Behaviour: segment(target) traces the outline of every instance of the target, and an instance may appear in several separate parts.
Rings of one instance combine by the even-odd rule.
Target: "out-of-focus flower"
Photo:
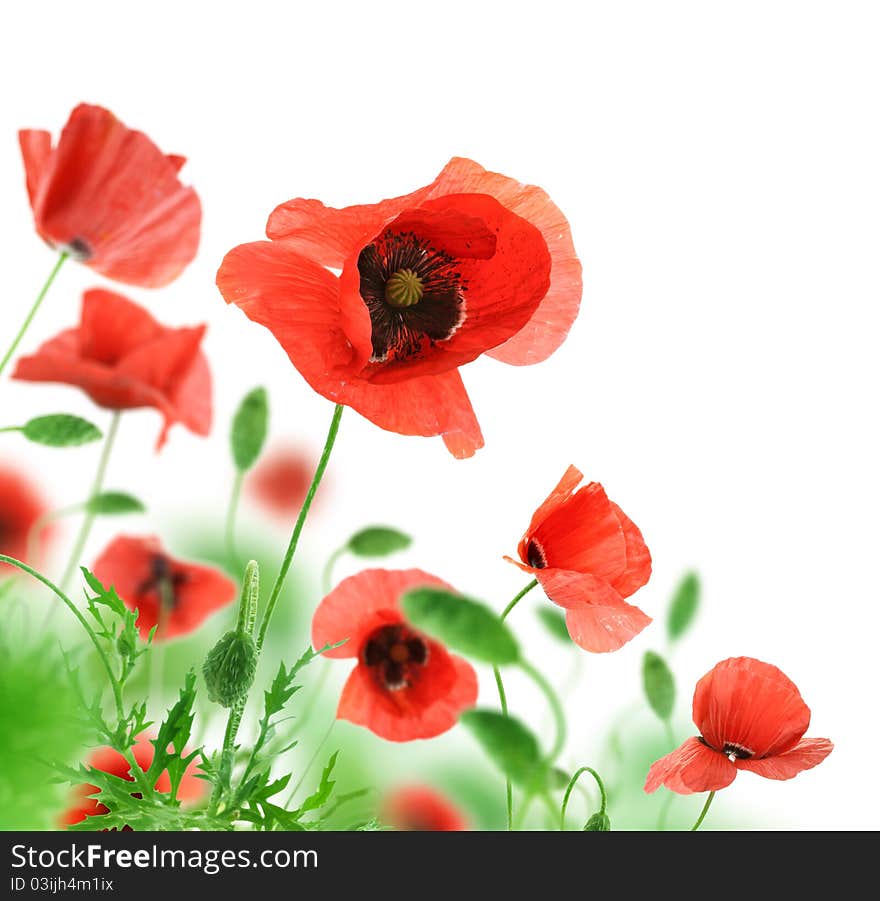
[[[557,486],[535,513],[518,547],[520,562],[504,558],[535,576],[550,599],[564,609],[571,639],[586,651],[601,652],[617,650],[646,627],[652,620],[638,608],[623,601],[648,581],[651,571],[651,557],[640,531],[615,503],[610,501],[600,483],[592,482],[576,491],[584,476],[576,467],[570,466]]]
[[[463,659],[448,652],[443,645],[415,631],[403,617],[399,602],[403,594],[416,587],[433,586],[449,589],[448,585],[436,577],[417,569],[398,571],[371,568],[344,580],[317,606],[312,625],[313,646],[318,649],[347,639],[343,645],[325,652],[326,656],[335,658],[356,657],[357,663],[344,687],[336,716],[366,727],[381,737],[393,741],[405,741],[436,736],[452,728],[463,710],[474,705],[477,698],[477,680],[473,667]]]
[[[107,587],[112,586],[129,609],[139,611],[137,626],[142,637],[146,638],[153,626],[158,626],[154,641],[164,641],[196,630],[208,616],[235,600],[238,592],[237,584],[216,568],[178,560],[166,553],[156,537],[119,536],[110,543],[93,566],[93,574]]]
[[[274,448],[260,461],[249,476],[247,483],[250,494],[271,513],[287,520],[299,511],[312,479],[315,468],[315,462],[299,448],[291,445]]]
[[[98,787],[86,784],[73,789],[74,797],[71,806],[61,817],[61,825],[75,825],[90,816],[100,816],[108,813],[108,809],[96,799],[88,796],[98,791]],[[129,764],[123,755],[112,748],[107,747],[99,749],[92,754],[88,762],[92,768],[130,781],[135,781],[129,772]],[[177,799],[182,802],[197,801],[206,794],[207,783],[196,776],[197,767],[192,763],[182,777],[177,793]],[[142,770],[147,771],[152,763],[155,750],[149,740],[143,739],[132,747],[133,756]],[[169,792],[172,787],[168,771],[162,771],[155,785],[155,789],[160,792]],[[134,797],[141,797],[141,793],[133,792]]]
[[[128,284],[145,287],[160,287],[174,280],[194,258],[199,244],[201,205],[194,190],[181,184],[178,174],[186,159],[163,154],[146,135],[128,128],[109,111],[97,106],[82,104],[74,108],[55,147],[48,131],[23,129],[18,135],[25,168],[27,189],[38,233],[50,246],[67,253],[107,277]]]
[[[31,529],[40,517],[47,512],[48,508],[35,487],[16,470],[3,465],[0,469],[0,553],[33,564],[39,563],[35,560],[27,561],[28,551],[28,537]],[[0,574],[8,574],[13,568],[0,562]],[[44,529],[41,534],[41,550],[49,531]]]
[[[396,831],[463,831],[467,829],[466,818],[449,799],[432,788],[419,785],[399,787],[387,796],[383,805],[382,819]]]
[[[647,776],[645,791],[651,793],[661,785],[680,794],[720,790],[731,784],[739,771],[744,770],[775,780],[786,780],[821,763],[833,749],[832,741],[822,738],[802,738],[810,723],[811,714],[794,683],[775,666],[747,657],[725,659],[697,682],[693,703],[693,720],[701,734],[688,739],[677,749],[654,763]]]
[[[295,199],[280,205],[270,216],[266,231],[270,240],[240,245],[227,254],[216,279],[224,298],[271,331],[313,389],[334,402],[350,406],[382,428],[407,435],[441,436],[455,457],[470,457],[484,442],[458,368],[484,354],[514,366],[541,362],[560,346],[576,316],[581,296],[581,271],[567,221],[543,190],[486,170],[469,159],[454,158],[431,184],[404,196],[374,204],[332,209],[315,200]]]
[[[172,328],[161,325],[144,309],[121,295],[101,289],[92,289],[84,293],[80,325],[62,332],[42,345],[34,355],[20,358],[14,373],[16,379],[39,382],[58,382],[82,388],[100,406],[115,410],[149,407],[157,409],[164,416],[164,425],[157,444],[161,447],[171,426],[178,421],[198,435],[208,435],[212,418],[210,370],[200,346],[207,326]]]

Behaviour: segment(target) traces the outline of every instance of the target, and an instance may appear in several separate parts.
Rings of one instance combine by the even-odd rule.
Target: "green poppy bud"
[[[246,696],[254,680],[258,656],[257,649],[253,639],[249,634],[236,631],[230,631],[223,635],[208,655],[203,666],[203,674],[210,700],[228,708]]]
[[[610,819],[605,811],[600,811],[591,816],[584,827],[583,831],[611,831]]]

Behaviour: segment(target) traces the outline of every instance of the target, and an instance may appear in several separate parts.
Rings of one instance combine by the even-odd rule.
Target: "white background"
[[[292,196],[312,196],[338,206],[400,194],[430,181],[451,155],[468,155],[487,167],[545,187],[569,217],[586,275],[582,313],[564,347],[543,366],[518,369],[480,360],[463,371],[487,444],[472,461],[453,461],[438,439],[410,439],[383,432],[347,412],[324,506],[306,546],[317,561],[358,525],[374,520],[393,522],[417,534],[418,548],[401,561],[422,566],[501,606],[523,580],[500,556],[512,552],[532,510],[571,462],[599,481],[643,530],[655,560],[654,577],[634,600],[659,615],[682,570],[697,566],[707,587],[700,623],[676,657],[682,729],[694,681],[724,656],[747,654],[776,663],[795,680],[813,711],[812,735],[832,737],[837,748],[824,765],[785,784],[743,775],[730,790],[769,821],[821,828],[876,827],[878,593],[876,583],[878,480],[876,365],[880,172],[878,9],[874,3],[840,2],[342,3],[102,3],[84,2],[15,4],[0,37],[0,228],[3,336],[17,326],[53,260],[32,229],[16,142],[18,127],[58,129],[79,100],[100,103],[190,162],[183,173],[203,197],[205,219],[200,257],[174,285],[158,293],[122,289],[169,323],[211,322],[207,344],[216,382],[217,429],[207,443],[178,428],[158,459],[151,451],[159,420],[151,410],[127,416],[109,482],[149,497],[156,520],[191,509],[220,510],[229,482],[225,432],[233,405],[253,383],[271,386],[275,432],[319,449],[332,407],[307,389],[270,335],[224,304],[212,282],[222,254],[234,244],[260,238],[269,210]],[[575,705],[574,748],[587,750],[594,725],[638,694],[640,654],[663,641],[661,622],[619,653],[588,660],[588,677]],[[28,449],[7,434],[0,455],[26,465],[58,504],[79,499],[96,463],[93,447],[67,453]],[[6,383],[0,399],[2,425],[61,408],[107,422],[77,391]],[[66,268],[23,346],[28,349],[77,318],[79,291],[101,281],[84,267]],[[533,657],[553,650],[535,636]],[[93,551],[110,534],[97,531]]]

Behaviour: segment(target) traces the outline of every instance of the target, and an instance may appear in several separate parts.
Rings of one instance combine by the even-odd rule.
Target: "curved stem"
[[[322,590],[324,595],[328,594],[332,587],[332,575],[335,564],[347,552],[348,544],[339,547],[331,554],[326,563],[322,575]]]
[[[600,813],[606,812],[607,798],[606,791],[602,780],[594,769],[587,767],[582,767],[575,772],[566,789],[561,807],[560,818],[560,830],[564,832],[565,826],[565,817],[567,808],[571,794],[579,778],[583,773],[588,772],[593,776],[598,785],[600,793]]]
[[[712,802],[716,793],[713,789],[709,794],[701,812],[695,824],[692,826],[690,831],[695,831],[699,828],[706,816]]]
[[[113,690],[118,719],[121,722],[125,720],[121,688],[113,672],[110,661],[96,634],[81,612],[62,590],[46,577],[26,564],[16,559],[0,553],[0,562],[7,563],[25,572],[50,589],[70,610],[80,623],[88,635],[96,650],[106,671]]]
[[[560,701],[553,688],[540,671],[524,660],[520,660],[519,665],[532,679],[539,687],[547,699],[554,717],[556,732],[554,743],[547,755],[547,761],[551,763],[557,758],[564,745],[566,737],[566,723],[564,710]]]
[[[493,665],[493,671],[495,678],[503,715],[508,716],[508,706],[504,687],[499,667]],[[507,831],[513,831],[513,808],[512,785],[509,775],[506,780]]]
[[[87,512],[75,541],[70,557],[61,578],[60,583],[62,590],[66,590],[72,577],[80,563],[81,557],[95,520],[95,513]],[[121,417],[121,411],[116,410],[113,414],[99,461],[98,468],[88,497],[89,501],[99,494],[102,488],[109,459],[117,434]]]
[[[233,568],[236,572],[240,569],[237,556],[235,541],[235,524],[245,472],[239,469],[236,473],[233,483],[227,515],[225,533],[225,542],[227,565]]]
[[[286,577],[291,565],[306,518],[318,487],[326,469],[338,432],[341,417],[344,407],[337,403],[333,416],[323,451],[293,530],[287,550],[267,605],[260,628],[257,643],[258,652],[262,647],[269,625]]]
[[[500,618],[503,622],[511,612],[525,595],[538,585],[537,579],[534,579],[521,590],[508,604],[503,611]]]
[[[58,273],[69,254],[65,252],[61,252],[55,264],[32,306],[23,323],[13,340],[10,346],[0,362],[0,375],[16,351],[19,344],[34,318],[48,291]]]

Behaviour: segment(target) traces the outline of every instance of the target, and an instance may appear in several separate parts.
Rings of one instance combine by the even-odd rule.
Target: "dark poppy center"
[[[364,248],[359,255],[360,293],[369,312],[372,325],[372,362],[388,362],[412,358],[452,336],[464,320],[466,282],[462,277],[457,259],[447,252],[436,248],[411,231],[399,232],[388,231]]]
[[[410,686],[416,677],[420,668],[427,662],[429,654],[428,646],[421,637],[402,624],[382,626],[372,633],[367,640],[362,651],[362,661],[370,669],[381,686],[388,690],[395,691]]]
[[[66,244],[59,248],[63,252],[76,261],[83,262],[89,260],[93,255],[93,251],[89,243],[84,239],[80,237],[75,237]]]
[[[147,594],[154,593],[158,596],[159,602],[163,609],[169,610],[175,608],[178,602],[178,592],[180,588],[187,580],[187,574],[173,569],[171,560],[167,556],[156,554],[150,560],[148,577],[142,581],[138,589],[138,594]]]
[[[546,556],[542,546],[533,538],[528,541],[526,552],[528,565],[536,569],[541,569],[546,568],[547,564]]]
[[[741,759],[747,759],[754,756],[754,751],[740,744],[731,742],[725,742],[723,749],[723,753],[730,758]]]

